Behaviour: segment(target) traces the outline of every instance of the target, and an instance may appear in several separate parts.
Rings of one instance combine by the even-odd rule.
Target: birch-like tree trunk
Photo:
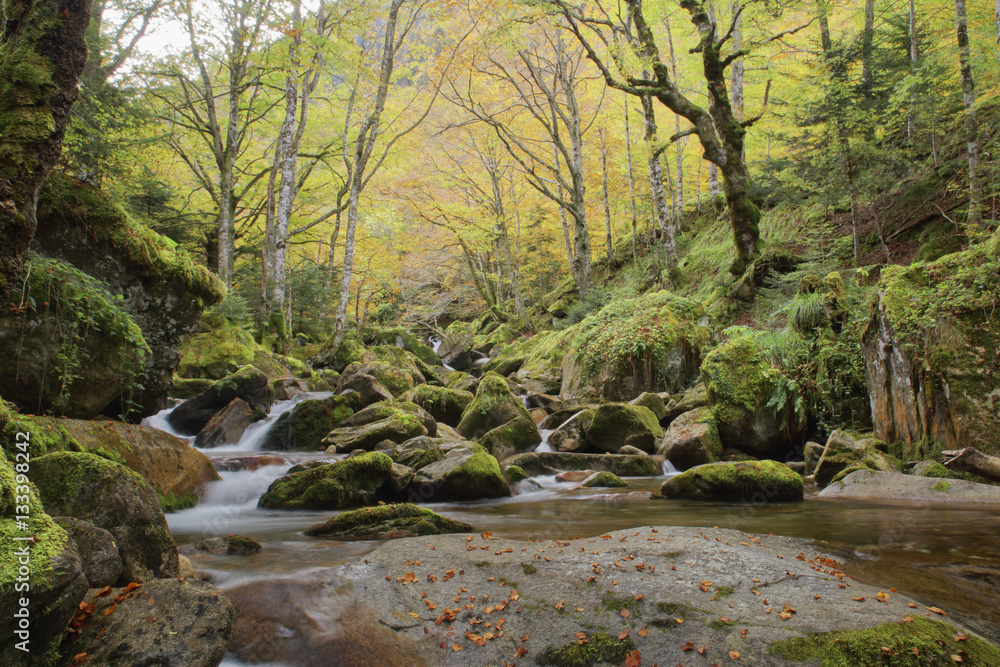
[[[909,0],[909,20],[908,24],[910,45],[909,51],[911,68],[911,74],[915,75],[918,67],[918,38],[915,5],[915,0]],[[910,107],[908,116],[907,131],[908,139],[912,142],[916,134],[916,105],[917,99],[916,86],[915,84],[910,87],[909,93],[910,101]],[[1000,0],[997,0],[999,8],[1000,6]]]
[[[675,158],[676,162],[675,202],[675,213],[674,218],[679,229],[683,218],[684,196],[684,175],[683,171],[684,149],[687,142],[686,138],[677,138],[675,142],[676,154]],[[667,34],[671,69],[674,81],[679,82],[679,71],[672,36],[669,18],[664,18],[664,24]],[[675,134],[679,137],[681,133],[681,115],[674,113]]]
[[[873,81],[873,46],[874,26],[875,0],[866,0],[865,6],[864,25],[862,36],[862,92],[865,97],[870,97],[872,93]]]
[[[632,236],[632,249],[633,259],[637,258],[637,212],[635,192],[634,175],[632,160],[630,128],[629,96],[626,92],[624,109],[625,117],[625,140],[627,171],[631,218]]]
[[[979,176],[980,159],[980,146],[975,106],[975,86],[973,78],[965,0],[955,0],[956,20],[964,109],[965,109],[966,141],[969,154],[968,164],[969,198],[969,210],[967,220],[970,227],[977,227],[981,224],[982,188]]]
[[[606,132],[603,127],[599,132],[601,147],[601,156],[603,199],[606,227],[606,238],[608,265],[611,269],[615,269],[611,217],[611,213],[608,182],[607,157]]]
[[[649,96],[640,98],[643,112],[644,128],[644,138],[647,150],[647,164],[654,212],[662,239],[662,246],[668,279],[672,282],[677,263],[675,228],[670,218],[671,209],[664,190],[662,169],[658,154],[657,127],[652,101]]]
[[[742,123],[745,119],[744,100],[744,59],[740,57],[734,60],[731,67],[731,104],[735,118]],[[732,47],[735,52],[740,52],[743,48],[743,6],[736,0],[730,0],[730,10],[732,17]]]

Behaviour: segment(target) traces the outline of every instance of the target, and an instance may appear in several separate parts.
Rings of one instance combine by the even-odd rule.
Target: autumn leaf
[[[627,630],[623,630],[619,633],[618,638],[620,641],[626,639],[629,635],[629,631]]]
[[[453,651],[457,652],[463,650],[463,647],[456,643],[453,643],[451,647]]]
[[[648,629],[644,628],[640,630],[639,630],[637,634],[641,637],[645,637],[648,633]]]
[[[627,618],[631,615],[629,609],[626,608],[621,610],[620,614],[623,618]]]
[[[863,597],[855,597],[851,599],[857,602],[861,602],[865,601],[865,598]]]
[[[634,650],[629,652],[626,656],[625,667],[639,667],[641,663],[641,655],[639,649]]]
[[[926,607],[928,610],[934,613],[939,615],[946,616],[947,614],[945,611],[937,607]]]
[[[963,631],[959,631],[952,634],[956,642],[963,641],[967,641],[968,637]]]
[[[681,650],[685,652],[690,651],[695,649],[695,645],[693,642],[689,641],[687,642],[681,646]]]
[[[560,601],[556,603],[555,608],[557,610],[562,610],[565,606],[565,605],[564,601]]]
[[[419,618],[419,615],[415,613],[411,612],[409,612],[408,615],[409,616],[413,618]]]
[[[522,646],[517,649],[515,656],[517,658],[519,658],[523,656],[527,653],[527,651],[526,647]]]
[[[97,598],[103,597],[109,594],[112,590],[112,586],[105,586],[96,593],[95,596]]]
[[[729,652],[729,657],[733,660],[738,660],[740,657],[740,653],[734,650]]]
[[[588,640],[585,632],[576,632],[575,635],[577,639],[577,643],[581,645],[586,644]]]
[[[104,612],[104,616],[108,616],[116,610],[118,605],[114,602],[112,602],[112,603]]]

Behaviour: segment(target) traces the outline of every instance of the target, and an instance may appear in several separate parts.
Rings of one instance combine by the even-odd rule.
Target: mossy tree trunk
[[[978,227],[981,223],[982,187],[978,173],[981,159],[975,104],[975,86],[973,78],[965,0],[955,0],[957,39],[961,69],[961,78],[966,125],[966,138],[969,157],[968,162],[969,172],[968,176],[969,186],[969,209],[967,221],[970,228]]]
[[[70,110],[77,97],[77,83],[87,59],[86,31],[92,6],[92,0],[14,0],[3,4],[3,32],[0,36],[0,304],[7,303],[22,272],[25,255],[36,228],[36,208],[38,191],[46,175],[59,157]]]

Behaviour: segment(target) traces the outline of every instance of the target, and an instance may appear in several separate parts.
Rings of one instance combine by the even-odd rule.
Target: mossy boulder
[[[633,299],[616,300],[581,322],[571,343],[582,364],[583,382],[594,388],[597,394],[607,400],[620,401],[629,400],[643,392],[678,391],[692,382],[698,375],[702,349],[708,345],[710,339],[705,312],[700,303],[661,290]]]
[[[371,405],[360,410],[343,421],[341,426],[350,427],[361,426],[386,419],[396,414],[408,414],[416,416],[428,431],[425,435],[435,438],[437,429],[437,422],[429,413],[417,404],[402,400],[393,400]]]
[[[644,392],[629,402],[629,405],[646,407],[656,416],[657,420],[662,421],[666,416],[666,407],[663,399],[659,394],[650,392]]]
[[[616,475],[610,472],[604,471],[599,472],[595,472],[581,481],[580,486],[590,488],[602,487],[605,488],[627,488],[629,484]]]
[[[941,449],[972,447],[990,455],[1000,455],[1000,411],[997,399],[1000,389],[1000,360],[994,352],[1000,347],[1000,316],[995,307],[1000,298],[1000,258],[988,255],[981,245],[964,252],[949,255],[930,263],[919,262],[907,267],[892,266],[884,268],[879,286],[879,298],[873,302],[861,345],[865,363],[876,437],[887,442],[902,442],[911,447],[923,442],[934,443]]]
[[[341,374],[347,366],[361,358],[365,352],[365,348],[356,338],[356,332],[351,331],[345,334],[340,344],[337,348],[332,347],[334,339],[332,335],[320,349],[316,356],[309,361],[314,369],[327,369]]]
[[[233,535],[231,534],[224,537],[215,537],[202,540],[194,544],[194,548],[199,550],[218,555],[238,555],[243,556],[257,553],[262,550],[262,545],[257,541],[251,538],[239,535]]]
[[[490,371],[483,376],[478,386],[474,400],[464,410],[456,430],[465,438],[475,439],[515,418],[520,417],[530,420],[530,415],[522,403],[510,390],[506,379]]]
[[[32,478],[38,489],[40,498],[48,514],[82,519],[108,531],[114,536],[124,569],[118,583],[141,582],[160,577],[178,576],[177,551],[155,491],[138,474],[124,466],[92,454],[73,452],[56,452],[32,460]]]
[[[253,408],[260,408],[266,412],[273,401],[273,389],[266,375],[253,366],[244,366],[234,373],[214,382],[207,390],[182,403],[169,414],[168,420],[172,427],[182,434],[194,435],[201,431],[215,414],[236,399],[240,398]]]
[[[208,389],[214,381],[206,378],[181,378],[175,375],[168,393],[169,398],[183,399],[186,400]]]
[[[530,391],[538,393],[555,394],[560,393],[563,381],[563,362],[572,345],[577,330],[573,327],[560,331],[541,331],[525,341],[517,348],[525,357],[515,375],[518,381]]]
[[[888,445],[873,438],[856,439],[845,432],[837,430],[830,434],[824,453],[813,472],[816,483],[822,488],[828,485],[845,471],[849,469],[861,468],[886,472],[900,472],[901,464],[886,452]]]
[[[9,629],[0,640],[0,663],[7,665],[24,664],[25,653],[16,648],[14,644],[30,638],[29,646],[40,665],[55,657],[58,644],[87,590],[87,583],[75,545],[69,535],[44,510],[35,486],[28,479],[22,467],[20,480],[13,464],[0,452],[0,610]],[[30,587],[28,611],[30,627],[22,636],[18,637],[15,613],[21,609],[20,600],[26,593],[15,588],[26,582]],[[28,564],[21,564],[23,541],[19,539],[33,534],[34,540],[27,552]],[[27,514],[27,529],[19,527],[14,517]],[[16,506],[28,505],[29,513],[21,512]],[[29,472],[34,479],[34,468]]]
[[[415,403],[432,415],[436,421],[442,422],[451,426],[457,426],[461,419],[462,414],[474,398],[474,394],[468,391],[421,384],[406,392],[400,396],[400,400]]]
[[[706,356],[701,368],[702,376],[723,444],[737,449],[756,457],[782,457],[805,438],[806,415],[798,409],[797,392],[780,371],[768,362],[758,340],[751,336],[735,335]]]
[[[437,351],[443,364],[456,370],[467,370],[472,364],[473,335],[467,331],[453,330],[456,324],[461,324],[457,322],[450,325]]]
[[[511,465],[503,469],[503,473],[511,484],[515,484],[518,482],[528,479],[529,475],[519,466],[515,465]]]
[[[48,417],[24,416],[8,412],[8,423],[0,428],[0,443],[10,458],[16,453],[17,432],[31,433],[29,450],[33,459],[49,453],[65,451],[86,452],[123,464],[140,475],[156,492],[165,511],[192,507],[208,482],[219,479],[211,461],[187,442],[166,432],[150,427],[118,422],[63,419]]]
[[[624,403],[607,403],[598,407],[586,432],[587,442],[599,450],[616,454],[623,446],[632,446],[645,452],[652,453],[658,440],[664,433],[654,413],[644,406],[635,406]]]
[[[661,473],[660,464],[650,456],[644,455],[572,453],[569,452],[531,452],[513,456],[503,460],[501,465],[505,469],[515,465],[531,475],[552,475],[560,472],[580,470],[607,471],[619,476],[655,476]]]
[[[220,411],[213,415],[207,424],[198,434],[195,441],[195,446],[199,448],[211,448],[238,443],[248,426],[255,420],[256,414],[252,408],[240,398],[236,398]]]
[[[370,327],[365,330],[362,340],[367,345],[383,346],[387,347],[392,346],[400,348],[408,352],[426,364],[433,365],[440,363],[440,359],[431,346],[427,345],[422,339],[402,327]]]
[[[386,486],[389,481],[393,460],[383,452],[368,452],[336,463],[322,464],[284,476],[274,481],[259,499],[258,506],[267,509],[340,509],[374,504],[380,500],[394,500]]]
[[[353,403],[350,394],[346,396],[335,395],[324,399],[309,399],[301,401],[291,410],[281,415],[269,429],[262,444],[262,449],[270,451],[298,451],[315,450],[321,447],[321,442],[328,433],[341,425],[343,421],[354,414]]]
[[[24,412],[50,412],[75,418],[93,418],[108,408],[113,415],[122,412],[113,402],[122,394],[122,386],[139,385],[151,353],[140,328],[108,286],[65,263],[35,257],[26,266],[22,299],[26,307],[17,313],[6,310],[0,316],[0,380],[8,397]]]
[[[538,445],[543,440],[533,420],[519,416],[489,431],[478,439],[478,443],[484,447],[499,460],[506,458],[512,455],[526,451]]]
[[[700,408],[683,414],[672,421],[662,441],[657,445],[656,453],[664,456],[679,470],[685,470],[703,464],[717,462],[722,456],[723,448],[713,412],[708,408]]]
[[[126,387],[121,397],[105,409],[105,414],[117,415],[127,410],[131,414],[149,415],[166,407],[166,398],[179,357],[179,348],[186,337],[196,331],[203,308],[217,304],[225,295],[225,288],[220,280],[174,241],[151,230],[143,219],[127,212],[109,194],[89,182],[81,182],[65,175],[52,173],[43,187],[38,204],[38,225],[31,245],[40,255],[65,262],[105,283],[109,292],[140,329],[151,354],[136,386]],[[87,312],[93,312],[93,304],[88,304]],[[123,390],[120,380],[115,386]]]
[[[451,520],[432,511],[409,503],[371,507],[345,512],[323,523],[312,526],[304,531],[306,535],[334,539],[391,539],[418,536],[473,532],[473,527],[467,524]]]
[[[756,461],[711,463],[695,467],[670,478],[661,486],[660,493],[663,497],[696,500],[709,500],[745,503],[764,503],[798,501],[803,499],[803,482],[801,477],[783,464],[775,461]]]
[[[440,379],[431,366],[425,360],[405,349],[394,345],[379,345],[366,351],[360,362],[377,362],[390,365],[407,373],[412,379],[414,385],[425,383],[436,386],[441,384]]]
[[[218,380],[234,373],[246,366],[253,364],[258,352],[263,352],[249,331],[225,321],[223,325],[189,337],[180,347],[180,361],[176,373],[183,378],[200,378]]]
[[[464,391],[468,391],[474,394],[478,387],[480,380],[481,379],[463,371],[453,371],[444,376],[443,385],[454,390]]]
[[[371,358],[367,352],[361,360],[354,362],[346,367],[338,380],[337,391],[339,393],[349,386],[353,377],[359,375],[369,376],[374,378],[394,396],[399,396],[416,385],[424,382],[426,378],[420,372],[395,363],[384,362],[375,357]],[[400,352],[405,355],[405,351],[395,348],[384,348]]]
[[[365,407],[383,401],[392,401],[394,397],[391,391],[379,382],[375,377],[362,373],[353,373],[349,375],[345,375],[338,379],[337,390],[338,394],[357,393],[355,402],[359,408]]]
[[[410,486],[410,497],[419,498],[425,501],[444,502],[493,498],[509,496],[511,492],[508,484],[502,473],[497,459],[488,453],[477,452],[464,456],[448,457],[420,469]]]
[[[335,447],[336,451],[348,452],[358,449],[371,450],[387,440],[398,444],[417,436],[428,435],[428,430],[417,416],[403,411],[398,411],[387,418],[360,426],[343,426],[333,429],[320,442],[325,447]]]

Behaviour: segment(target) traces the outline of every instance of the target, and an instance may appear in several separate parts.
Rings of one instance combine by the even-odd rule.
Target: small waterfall
[[[439,349],[443,343],[443,339],[435,338],[431,338],[433,352],[440,357]],[[445,369],[450,371],[454,371],[455,369],[446,363],[442,358],[441,362]]]
[[[665,459],[662,464],[662,474],[667,476],[671,476],[679,474],[679,472],[673,464],[667,459]]]
[[[540,429],[539,432],[542,437],[542,442],[535,448],[534,452],[552,452],[554,451],[552,447],[549,443],[549,439],[554,430],[546,429]]]
[[[332,396],[333,392],[307,392],[296,395],[290,399],[276,402],[272,405],[267,417],[250,425],[243,434],[240,440],[235,446],[225,448],[230,451],[260,451],[267,434],[274,422],[283,414],[290,411],[301,401],[314,399],[321,400]]]
[[[183,435],[175,431],[167,418],[180,403],[178,403],[162,410],[153,415],[145,418],[141,421],[141,425],[159,430],[175,436],[192,444],[196,436],[189,436]]]

